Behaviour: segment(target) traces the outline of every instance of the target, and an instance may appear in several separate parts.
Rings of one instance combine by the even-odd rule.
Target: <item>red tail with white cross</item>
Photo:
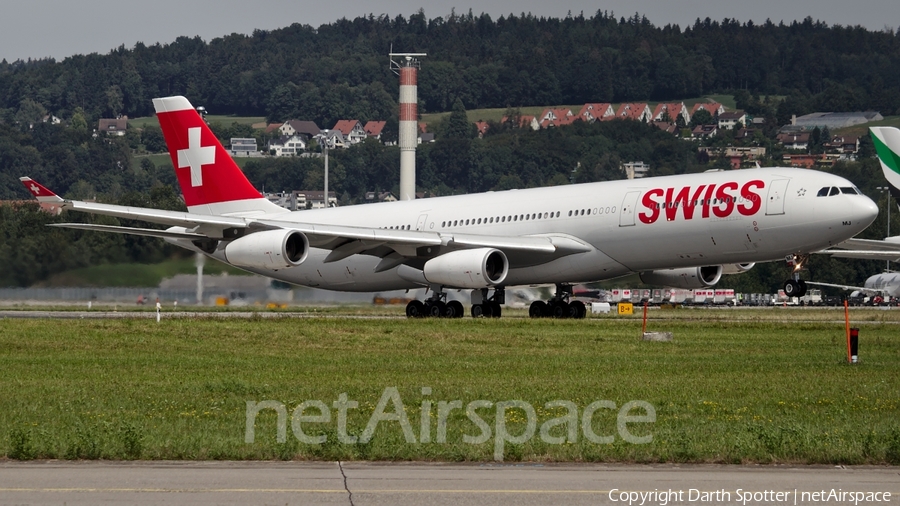
[[[253,187],[199,114],[184,96],[152,99],[159,121],[186,204],[191,212],[210,214],[232,211],[271,211],[269,202]],[[220,203],[233,203],[238,205],[209,206]],[[250,200],[242,205],[236,202]]]

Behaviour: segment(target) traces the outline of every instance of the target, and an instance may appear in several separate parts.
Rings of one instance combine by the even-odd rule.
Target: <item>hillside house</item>
[[[278,126],[278,128],[283,136],[292,136],[296,134],[300,134],[305,135],[307,139],[312,138],[320,134],[321,130],[313,121],[290,120]]]
[[[652,113],[649,107],[646,103],[622,103],[616,111],[616,119],[628,119],[646,122],[651,120]]]
[[[747,125],[747,115],[742,111],[736,111],[734,112],[724,112],[718,115],[718,125],[719,129],[724,130],[726,129],[731,130],[735,128],[735,125],[741,125],[737,128]]]
[[[296,134],[288,136],[282,136],[280,139],[269,141],[268,146],[267,145],[269,152],[273,152],[275,156],[294,156],[302,153],[307,148],[307,137],[303,134],[296,133]]]
[[[232,156],[251,156],[257,154],[257,142],[255,138],[230,138],[230,152]]]
[[[690,113],[691,118],[698,110],[703,109],[707,110],[714,119],[726,111],[723,105],[718,103],[713,102],[711,103],[698,103],[693,106]]]
[[[585,103],[577,116],[582,120],[591,123],[595,121],[603,121],[609,119],[613,119],[615,116],[615,112],[610,103]]]
[[[367,136],[366,130],[359,120],[338,120],[333,129],[335,131],[339,131],[343,136],[346,145],[352,145],[363,141]]]
[[[690,121],[690,114],[686,106],[682,103],[663,103],[657,104],[652,114],[652,121],[663,121],[664,115],[668,115],[670,123],[677,123],[679,116],[686,126]]]
[[[577,118],[569,109],[545,109],[541,114],[538,120],[541,128],[557,127],[560,126],[570,124]]]
[[[810,137],[810,132],[804,131],[793,132],[779,133],[776,138],[777,142],[782,144],[786,149],[799,150],[807,150],[809,145]]]
[[[699,125],[694,128],[691,132],[691,138],[696,139],[705,138],[714,136],[718,134],[718,127],[715,123],[710,125]]]
[[[368,121],[363,128],[367,136],[375,139],[380,141],[383,130],[386,125],[386,121]]]
[[[113,119],[107,119],[109,118],[99,119],[98,132],[106,134],[110,136],[124,136],[126,133],[128,116],[123,116]]]
[[[859,138],[854,136],[833,136],[832,139],[824,144],[826,151],[839,153],[856,154],[859,150]]]

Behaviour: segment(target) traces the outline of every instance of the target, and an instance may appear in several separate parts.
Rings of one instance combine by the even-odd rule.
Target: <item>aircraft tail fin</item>
[[[264,198],[252,185],[213,133],[202,117],[183,95],[152,99],[188,211],[192,213],[243,216],[265,213],[279,213],[287,211]]]
[[[896,199],[900,199],[900,129],[893,127],[870,127],[871,136],[886,180],[891,188],[890,193]]]
[[[42,203],[63,204],[64,200],[46,187],[29,177],[19,177],[20,181],[37,200]]]

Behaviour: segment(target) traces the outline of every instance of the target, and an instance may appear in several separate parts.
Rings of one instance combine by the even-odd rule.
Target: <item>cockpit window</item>
[[[820,197],[827,196],[829,191],[829,187],[824,187],[820,189],[817,194],[817,197]]]
[[[840,192],[839,188],[837,187],[831,187],[829,195],[830,196],[838,195]]]
[[[855,187],[841,187],[840,189],[842,194],[847,194],[854,195],[858,194],[858,193]]]

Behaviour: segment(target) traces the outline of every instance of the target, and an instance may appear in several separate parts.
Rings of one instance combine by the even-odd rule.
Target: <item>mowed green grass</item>
[[[482,430],[460,409],[447,416],[447,442],[407,443],[397,421],[381,421],[368,444],[341,444],[337,438],[337,411],[332,408],[330,423],[303,423],[305,434],[327,436],[325,444],[299,443],[287,421],[286,443],[276,442],[276,411],[262,410],[255,421],[255,443],[245,443],[247,402],[273,400],[284,404],[288,416],[303,401],[320,400],[330,408],[343,392],[360,407],[348,410],[347,433],[359,437],[386,388],[395,386],[417,441],[421,440],[421,411],[433,441],[437,438],[437,402],[522,400],[535,407],[538,426],[567,412],[543,405],[552,400],[572,401],[581,415],[592,401],[611,400],[618,408],[632,400],[646,401],[656,409],[656,422],[629,424],[634,436],[653,436],[648,444],[630,444],[617,434],[616,410],[598,409],[590,429],[599,436],[615,436],[610,444],[587,441],[578,422],[574,439],[558,445],[543,441],[539,431],[521,444],[505,443],[504,460],[553,461],[900,464],[900,368],[900,333],[894,312],[854,311],[861,321],[861,364],[847,365],[842,311],[655,311],[649,329],[675,332],[674,343],[642,342],[639,318],[598,317],[580,321],[517,318],[442,320],[325,317],[305,318],[196,319],[70,320],[0,320],[0,454],[12,458],[273,459],[491,461],[495,454],[495,437],[477,445],[463,442],[463,435],[477,436]],[[508,433],[518,436],[526,429],[523,410],[505,411]],[[495,409],[476,411],[496,436]],[[550,436],[566,436],[566,425],[551,428]],[[396,413],[389,402],[384,413]]]

